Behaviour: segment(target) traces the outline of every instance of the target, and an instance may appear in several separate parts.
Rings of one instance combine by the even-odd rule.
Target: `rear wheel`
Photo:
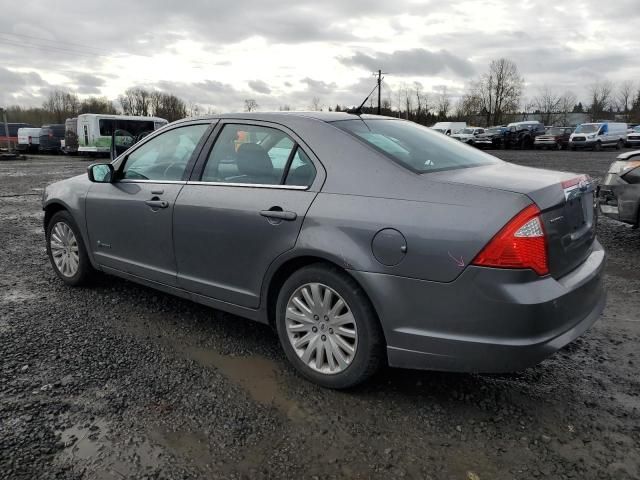
[[[616,143],[616,149],[619,150],[623,147],[623,142],[624,141],[620,140]]]
[[[94,271],[91,265],[81,236],[76,224],[69,212],[62,210],[53,215],[46,227],[46,234],[47,252],[54,270],[58,277],[69,285],[78,286],[87,283]]]
[[[340,389],[355,386],[372,376],[384,363],[384,344],[382,331],[373,307],[363,291],[351,277],[335,267],[316,264],[297,271],[287,279],[279,292],[276,309],[276,325],[280,341],[287,357],[299,373],[308,379],[324,387]]]

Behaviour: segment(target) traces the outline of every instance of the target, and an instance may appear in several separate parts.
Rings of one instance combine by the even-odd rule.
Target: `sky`
[[[587,98],[587,85],[599,80],[636,80],[640,88],[640,37],[636,34],[640,19],[638,0],[580,1],[481,0],[449,2],[445,0],[328,0],[320,1],[244,0],[166,0],[54,1],[0,1],[0,105],[40,106],[49,91],[61,88],[79,94],[105,96],[113,100],[128,87],[138,86],[172,93],[206,111],[241,111],[246,98],[256,99],[260,110],[276,110],[285,104],[294,109],[308,109],[315,96],[323,106],[358,105],[375,85],[374,72],[381,68],[385,73],[383,95],[395,105],[397,89],[418,82],[427,93],[445,87],[454,98],[462,94],[467,84],[486,70],[490,60],[506,56],[516,63],[526,83],[525,95],[531,97],[545,85],[561,93],[570,89],[581,101]]]

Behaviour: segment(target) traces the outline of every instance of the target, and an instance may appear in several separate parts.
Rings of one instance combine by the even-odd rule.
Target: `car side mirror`
[[[90,181],[97,183],[111,183],[114,178],[114,168],[112,164],[108,163],[104,164],[92,164],[87,167],[87,173]]]

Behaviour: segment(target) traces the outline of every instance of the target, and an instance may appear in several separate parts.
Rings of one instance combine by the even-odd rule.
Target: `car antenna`
[[[346,113],[358,115],[358,116],[362,114],[362,108],[373,93],[378,88],[378,84],[376,82],[376,84],[372,90],[358,107],[354,109],[348,109]]]

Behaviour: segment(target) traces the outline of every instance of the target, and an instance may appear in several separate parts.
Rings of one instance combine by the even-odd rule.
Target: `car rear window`
[[[501,162],[498,159],[425,127],[408,121],[375,119],[355,119],[332,122],[333,125],[350,134],[401,165],[417,173],[425,173],[446,170],[472,167]]]

